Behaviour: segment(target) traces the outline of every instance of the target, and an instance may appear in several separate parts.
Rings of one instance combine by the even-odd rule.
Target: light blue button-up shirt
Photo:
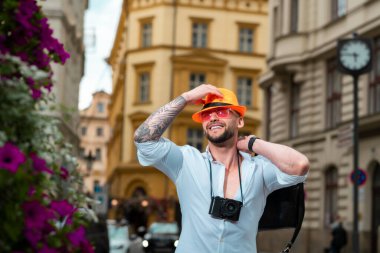
[[[202,153],[190,145],[178,146],[166,138],[162,138],[158,141],[136,143],[139,162],[144,166],[153,166],[163,172],[175,183],[182,213],[182,229],[176,253],[256,253],[256,238],[259,220],[263,212],[268,194],[277,189],[296,184],[305,180],[306,176],[297,176],[285,174],[266,158],[262,156],[251,157],[248,153],[241,152],[243,159],[241,166],[242,189],[244,200],[239,220],[235,222],[214,218],[209,213],[211,199],[210,190],[210,176],[209,161],[211,162],[213,190],[214,196],[224,197],[223,191],[225,171],[225,166],[221,163],[213,160],[209,151]],[[242,197],[239,188],[234,199],[241,201]]]

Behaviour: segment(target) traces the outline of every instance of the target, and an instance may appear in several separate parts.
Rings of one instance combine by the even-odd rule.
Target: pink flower
[[[38,242],[42,240],[43,237],[42,234],[41,230],[37,229],[27,229],[24,231],[24,235],[25,237],[32,246],[33,247],[35,248],[37,246]]]
[[[54,215],[52,211],[47,208],[37,201],[33,200],[34,201],[25,202],[21,205],[24,213],[24,236],[33,247],[36,247],[38,242],[42,240],[44,236],[48,234],[55,229],[53,227],[49,222],[50,220],[54,219]]]
[[[34,186],[30,186],[32,187],[29,187],[29,189],[27,193],[27,194],[30,198],[32,196],[36,193],[36,190]]]
[[[42,228],[45,226],[45,222],[50,219],[54,218],[52,211],[48,209],[37,201],[33,199],[33,201],[26,202],[22,204],[22,208],[24,212],[25,225],[29,228]]]
[[[53,171],[47,167],[46,161],[39,157],[34,153],[30,153],[32,154],[30,156],[33,162],[33,167],[36,171],[41,172],[47,172],[49,174],[53,174]]]
[[[35,100],[39,99],[42,95],[42,91],[39,89],[31,88],[32,96],[33,99]]]
[[[67,169],[63,167],[59,168],[61,169],[60,177],[65,180],[67,180],[69,177],[69,173]]]
[[[51,248],[46,245],[44,245],[41,249],[36,252],[41,253],[58,253],[59,251],[57,249]]]
[[[74,246],[79,247],[80,247],[81,243],[86,241],[85,234],[85,230],[83,226],[80,226],[79,228],[75,230],[70,233],[67,234],[67,237],[68,239]]]
[[[95,252],[93,246],[86,240],[84,241],[83,241],[81,245],[81,249],[83,253],[93,253]]]
[[[61,216],[61,217],[70,216],[73,214],[76,209],[66,200],[57,201],[55,200],[51,202],[50,207],[50,208]]]
[[[18,147],[8,142],[4,145],[4,146],[0,148],[0,169],[4,169],[10,171],[11,173],[15,173],[20,165],[25,162],[25,157],[23,153],[18,149]]]

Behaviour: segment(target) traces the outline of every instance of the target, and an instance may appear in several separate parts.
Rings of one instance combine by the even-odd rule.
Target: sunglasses
[[[216,114],[218,118],[228,118],[230,114],[233,111],[229,108],[219,108],[217,109],[209,110],[201,113],[200,115],[202,120],[203,121],[207,121],[211,119],[212,114]]]

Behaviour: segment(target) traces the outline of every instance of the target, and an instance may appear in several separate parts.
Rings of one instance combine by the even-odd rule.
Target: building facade
[[[88,0],[73,1],[71,0],[61,0],[43,1],[39,0],[38,2],[42,7],[44,13],[48,19],[48,23],[54,32],[53,36],[63,43],[65,50],[70,54],[70,58],[66,61],[65,65],[52,63],[53,77],[53,86],[54,102],[57,108],[52,114],[60,121],[60,129],[64,135],[67,142],[72,144],[74,148],[74,152],[77,153],[79,145],[79,138],[77,134],[77,130],[79,123],[79,113],[78,109],[79,91],[79,85],[84,72],[84,45],[83,41],[84,13],[88,6]]]
[[[151,167],[141,167],[137,161],[133,135],[138,126],[153,112],[176,97],[202,83],[209,83],[234,90],[240,99],[240,103],[247,106],[248,110],[242,134],[261,134],[261,109],[262,98],[258,84],[258,77],[266,68],[265,58],[268,47],[268,30],[267,1],[259,0],[238,1],[202,0],[198,1],[180,0],[174,1],[168,0],[144,1],[134,0],[124,2],[117,32],[111,54],[108,60],[113,70],[113,89],[110,108],[110,122],[113,132],[109,143],[107,175],[111,196],[122,200],[147,198],[149,202],[141,202],[146,208],[144,212],[148,215],[148,222],[161,218],[170,219],[178,218],[178,207],[176,191],[173,183],[159,171]],[[175,120],[169,129],[164,133],[164,137],[169,138],[179,145],[191,144],[203,151],[206,145],[201,126],[191,120],[192,113],[201,108],[198,106],[187,106]]]
[[[93,94],[93,98],[89,107],[80,111],[80,125],[78,134],[80,137],[80,151],[79,168],[84,178],[84,183],[85,191],[91,194],[102,191],[106,191],[106,177],[107,155],[107,147],[111,132],[108,120],[108,108],[110,100],[110,95],[103,91],[98,91]]]
[[[367,173],[367,181],[359,189],[359,223],[360,253],[380,253],[380,126],[380,1],[364,0],[301,1],[295,0],[271,0],[269,6],[271,36],[268,57],[268,70],[260,79],[260,86],[265,91],[264,126],[265,136],[271,141],[283,143],[294,147],[307,155],[312,163],[306,185],[306,215],[300,236],[297,240],[294,251],[298,252],[319,253],[330,244],[330,226],[339,216],[348,232],[348,244],[343,252],[352,252],[352,235],[354,218],[353,211],[353,185],[350,178],[353,168],[352,133],[353,105],[353,81],[350,76],[341,74],[338,70],[336,48],[338,39],[351,38],[354,32],[360,36],[373,39],[373,50],[374,64],[372,72],[359,77],[359,167]],[[278,233],[275,240],[285,242],[290,239],[290,234]],[[269,253],[274,248],[264,238],[260,246]],[[267,234],[259,236],[268,238]]]

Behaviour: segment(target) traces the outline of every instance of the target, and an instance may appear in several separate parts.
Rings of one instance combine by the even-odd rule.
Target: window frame
[[[95,151],[95,161],[102,161],[102,149],[100,148],[96,148]]]
[[[86,136],[87,134],[88,129],[87,128],[86,126],[82,126],[81,129],[81,136]]]
[[[197,128],[189,127],[186,131],[186,143],[191,146],[196,148],[201,152],[203,152],[204,145],[204,136],[203,131],[201,128]],[[191,132],[192,136],[188,136]],[[198,144],[199,146],[200,144],[200,150],[199,148]],[[200,135],[200,136],[197,135],[201,134]],[[198,138],[199,136],[199,140]]]
[[[298,32],[299,11],[299,0],[291,0],[290,3],[290,33],[293,34]]]
[[[190,44],[192,48],[203,49],[209,48],[210,38],[210,24],[212,20],[212,19],[207,18],[191,17],[190,16],[191,23],[190,30],[191,34],[190,38],[191,38]],[[206,30],[204,34],[203,32],[200,37],[202,37],[200,39],[198,38],[195,44],[194,41],[194,25],[196,24],[202,24],[206,26]],[[202,36],[205,35],[205,43],[203,46]],[[201,45],[198,45],[199,39],[201,43]]]
[[[189,86],[189,90],[196,88],[198,86],[203,83],[206,83],[207,77],[207,73],[200,71],[190,71],[189,76],[189,80],[188,78],[189,83],[188,88]],[[203,75],[203,80],[204,81],[200,80],[199,76],[200,76]],[[195,80],[192,80],[192,76],[195,76]]]
[[[326,110],[325,108],[326,114],[326,129],[332,129],[337,127],[340,123],[342,119],[342,90],[343,86],[342,81],[342,74],[339,72],[336,57],[327,61],[326,80]],[[335,89],[336,85],[334,82],[335,78],[339,79],[339,88],[341,89],[337,93]]]
[[[260,70],[256,69],[231,68],[234,74],[234,89],[238,97],[238,99],[240,104],[241,99],[238,94],[238,88],[239,84],[238,81],[240,77],[250,78],[252,82],[252,87],[250,96],[251,98],[251,105],[247,105],[243,104],[241,105],[247,106],[247,108],[255,110],[258,110],[259,104],[259,96],[258,77]]]
[[[254,81],[252,77],[250,76],[243,75],[239,75],[238,77],[237,75],[236,86],[236,92],[238,99],[240,105],[243,105],[247,107],[253,107],[253,97]],[[241,88],[243,89],[240,93],[239,89]],[[241,85],[246,85],[243,87],[241,87]],[[240,95],[243,94],[243,97]],[[248,101],[249,103],[249,104],[247,103]],[[249,80],[249,85],[248,83]]]
[[[301,88],[301,84],[294,81],[294,77],[293,76],[291,81],[290,98],[290,134],[289,132],[290,138],[294,138],[299,136],[299,122],[300,116]]]
[[[248,23],[240,22],[236,22],[237,26],[238,26],[237,31],[237,51],[241,53],[251,54],[256,52],[257,50],[257,46],[255,42],[257,41],[257,29],[259,25],[255,23]],[[247,50],[242,50],[241,45],[241,31],[244,29],[249,29],[252,31],[251,40],[251,51]]]
[[[147,48],[152,47],[153,43],[153,21],[154,17],[148,17],[139,20],[140,26],[139,32],[140,30],[139,39],[139,44],[140,48]],[[144,26],[146,25],[150,25],[150,38],[149,43],[146,43],[146,41],[144,35],[145,35],[144,30]]]
[[[105,107],[104,102],[97,102],[96,107],[98,113],[104,113],[105,109]]]
[[[135,104],[151,104],[152,92],[153,76],[153,72],[154,62],[151,62],[147,63],[135,65],[134,64],[135,72]],[[148,91],[148,96],[146,100],[141,100],[141,92],[140,79],[141,75],[147,73],[149,76]]]
[[[378,113],[380,113],[380,37],[378,37],[374,39],[373,58],[373,67],[371,72],[370,72],[368,88],[368,113],[371,115]]]
[[[324,223],[325,227],[329,227],[334,221],[338,213],[338,178],[339,180],[338,170],[336,166],[330,166],[325,172],[324,174],[325,178],[325,185],[324,183],[325,190],[325,194]]]
[[[335,20],[340,18],[346,15],[347,11],[347,0],[332,0],[331,3],[331,20]],[[341,6],[339,5],[343,5],[343,7]]]
[[[96,127],[96,135],[97,137],[101,137],[104,136],[104,131],[103,127]]]

